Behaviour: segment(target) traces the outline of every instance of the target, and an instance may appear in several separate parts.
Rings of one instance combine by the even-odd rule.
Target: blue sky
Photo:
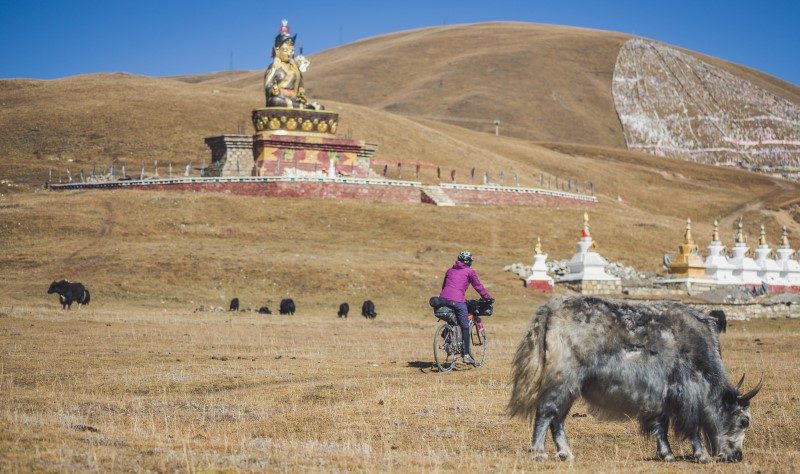
[[[152,76],[202,73],[230,69],[260,69],[266,66],[270,45],[281,19],[286,17],[308,54],[376,35],[420,27],[491,21],[515,21],[569,25],[630,33],[673,44],[767,72],[796,85],[800,85],[800,0],[658,1],[568,1],[496,1],[448,0],[373,2],[354,0],[304,1],[244,0],[238,1],[74,0],[70,1],[0,0],[0,78],[23,77],[47,79],[94,72],[126,72]]]

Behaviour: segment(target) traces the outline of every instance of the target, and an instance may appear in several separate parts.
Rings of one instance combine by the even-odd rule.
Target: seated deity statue
[[[267,107],[280,107],[321,110],[325,108],[319,104],[308,102],[303,85],[303,73],[308,66],[309,62],[302,54],[295,59],[294,54],[295,42],[297,35],[290,35],[287,21],[283,20],[278,34],[275,38],[273,52],[274,61],[265,72],[264,87]]]

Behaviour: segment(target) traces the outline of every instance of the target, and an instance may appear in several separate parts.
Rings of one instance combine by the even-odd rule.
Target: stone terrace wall
[[[597,204],[597,198],[594,196],[535,188],[527,188],[494,186],[468,185],[448,183],[439,184],[440,189],[458,205],[463,204],[490,205],[527,205],[551,207],[591,207]]]
[[[187,177],[159,179],[104,181],[78,183],[50,184],[51,189],[58,190],[124,188],[168,191],[217,192],[242,195],[345,199],[360,199],[378,202],[419,203],[431,201],[426,199],[420,182],[361,178],[338,178],[275,176],[241,177],[207,177],[201,178]],[[449,184],[441,184],[440,188],[458,204],[511,205],[526,205],[556,207],[580,207],[595,206],[597,198],[593,196],[533,188],[517,188],[494,186],[480,186]]]
[[[376,202],[421,203],[421,187],[416,182],[337,178],[264,177],[237,177],[235,178],[209,178],[161,179],[138,181],[122,181],[52,185],[51,188],[56,190],[79,189],[129,188],[143,190],[171,191],[216,192],[252,196],[301,197],[331,199],[358,199]]]

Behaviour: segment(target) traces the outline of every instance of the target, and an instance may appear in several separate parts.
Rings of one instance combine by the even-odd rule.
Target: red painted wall
[[[282,182],[224,183],[180,183],[159,185],[139,186],[132,189],[168,191],[219,192],[239,195],[341,199],[359,199],[379,202],[421,203],[421,188],[393,186],[346,184],[334,183]]]

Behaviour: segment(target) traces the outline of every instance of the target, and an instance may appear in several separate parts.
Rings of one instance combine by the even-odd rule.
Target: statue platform
[[[267,107],[259,109],[252,110],[252,121],[256,132],[275,132],[279,131],[313,133],[328,136],[335,135],[338,129],[339,117],[338,113],[323,110],[301,109],[282,107]]]
[[[255,161],[255,176],[269,176],[285,174],[290,169],[294,170],[293,174],[324,172],[328,175],[339,175],[364,178],[368,177],[371,159],[377,149],[377,145],[359,140],[338,138],[316,134],[305,134],[301,132],[289,133],[281,130],[275,133],[260,131],[253,136],[253,157]]]

